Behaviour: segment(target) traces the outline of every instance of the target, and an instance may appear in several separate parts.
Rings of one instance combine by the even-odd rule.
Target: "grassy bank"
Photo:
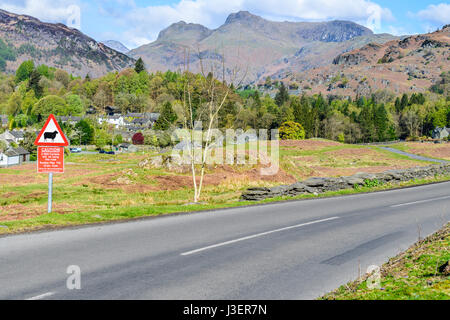
[[[450,300],[450,273],[444,271],[440,267],[450,260],[450,224],[447,224],[443,229],[421,241],[420,241],[404,252],[392,259],[381,267],[381,287],[376,289],[369,289],[367,286],[367,276],[361,279],[342,286],[334,292],[328,294],[321,298],[325,300]]]

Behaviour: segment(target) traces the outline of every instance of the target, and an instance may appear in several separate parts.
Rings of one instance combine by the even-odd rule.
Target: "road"
[[[357,277],[359,265],[364,272],[370,264],[379,265],[406,249],[418,239],[419,233],[423,237],[439,229],[450,217],[450,182],[392,191],[333,198],[286,202],[216,211],[179,215],[129,222],[4,237],[0,238],[0,299],[313,299]],[[79,266],[81,273],[81,290],[67,290],[67,268],[71,265]]]
[[[435,159],[414,154],[405,152],[394,148],[386,147],[379,147],[382,149],[398,154],[402,155],[407,156],[413,159],[418,160],[433,162],[438,163],[448,163],[449,161],[437,159]]]

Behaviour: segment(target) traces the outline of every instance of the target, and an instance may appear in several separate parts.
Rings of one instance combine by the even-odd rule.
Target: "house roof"
[[[19,155],[14,149],[9,149],[3,153],[8,157],[20,156]]]
[[[25,149],[21,147],[18,147],[13,149],[17,154],[22,155],[26,155],[31,153]]]
[[[128,113],[124,116],[127,117],[136,118],[140,118],[144,116],[144,114],[142,113]]]
[[[23,139],[24,137],[24,132],[22,131],[10,131],[11,134],[17,139]]]
[[[160,113],[151,113],[146,116],[152,121],[157,121],[159,119],[160,115]]]
[[[59,120],[63,122],[64,121],[80,121],[81,119],[81,117],[75,116],[62,116],[58,118],[60,119]]]

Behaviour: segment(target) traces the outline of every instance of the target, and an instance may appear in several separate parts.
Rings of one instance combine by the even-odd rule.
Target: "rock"
[[[450,261],[447,261],[447,262],[440,266],[439,268],[439,272],[447,276],[450,275]]]
[[[359,185],[364,185],[364,181],[363,179],[358,177],[351,176],[349,177],[344,177],[344,181],[350,186]]]
[[[305,186],[312,187],[321,187],[325,186],[327,182],[327,178],[311,178],[303,182]]]
[[[280,196],[294,196],[307,193],[317,195],[329,191],[337,191],[351,188],[357,185],[364,185],[366,180],[377,180],[381,182],[391,182],[393,183],[442,174],[446,174],[450,173],[450,163],[434,165],[424,167],[419,167],[400,170],[391,170],[376,174],[364,173],[358,173],[352,176],[337,178],[311,178],[303,182],[298,182],[289,186],[283,185],[270,188],[250,188],[242,194],[242,200],[257,201]]]

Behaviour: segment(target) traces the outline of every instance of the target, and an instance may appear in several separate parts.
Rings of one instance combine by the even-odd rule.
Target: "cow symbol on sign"
[[[47,141],[49,139],[53,141],[53,143],[58,133],[58,131],[53,131],[55,132],[45,132],[44,135],[44,141]]]

